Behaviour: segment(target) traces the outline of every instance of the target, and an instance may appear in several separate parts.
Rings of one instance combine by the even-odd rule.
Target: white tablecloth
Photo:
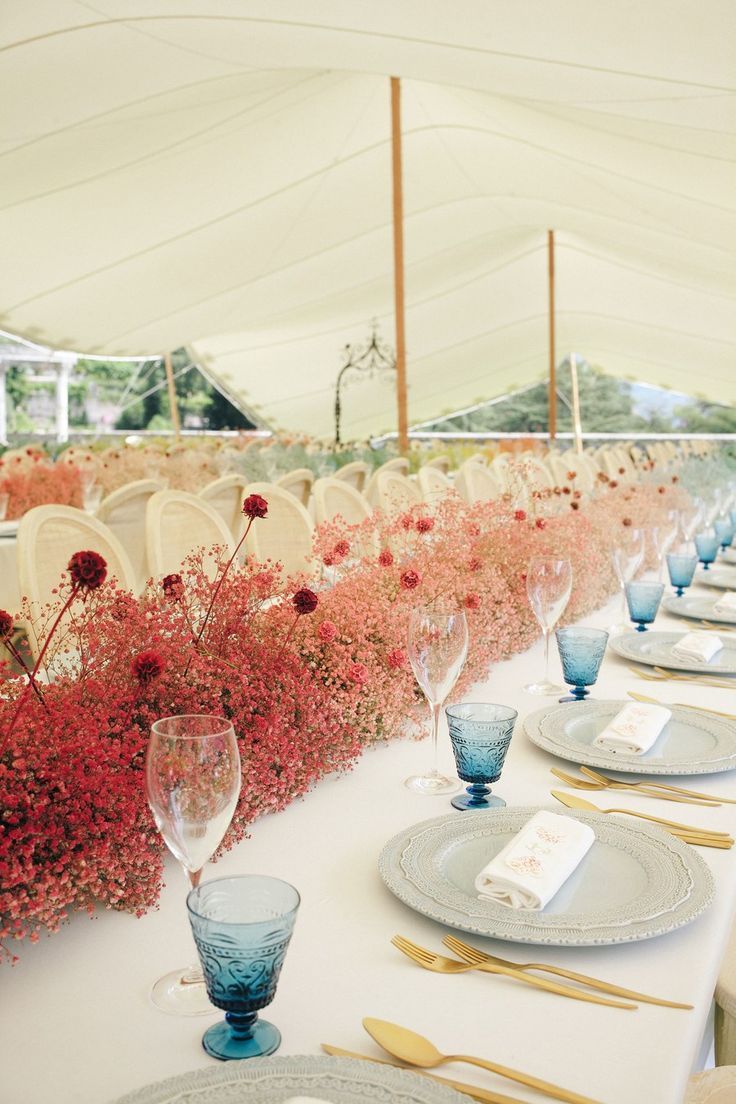
[[[700,1053],[719,964],[730,929],[736,894],[736,851],[698,850],[716,876],[718,896],[710,910],[691,925],[658,939],[623,946],[583,949],[536,948],[489,942],[490,951],[520,960],[540,958],[630,987],[696,1005],[691,1012],[642,1005],[636,1013],[607,1009],[536,992],[518,983],[480,974],[444,977],[418,969],[389,944],[396,932],[439,950],[444,929],[405,907],[384,888],[376,869],[377,856],[388,838],[415,822],[450,811],[449,799],[417,796],[403,788],[404,777],[427,764],[429,744],[400,740],[367,752],[350,774],[325,780],[305,798],[253,825],[252,836],[208,871],[209,877],[258,871],[283,877],[297,886],[304,899],[275,1000],[265,1013],[283,1032],[282,1054],[317,1054],[322,1041],[376,1056],[381,1053],[360,1027],[363,1015],[385,1018],[424,1033],[443,1050],[480,1055],[527,1070],[610,1104],[677,1104]],[[141,919],[109,911],[91,920],[79,915],[60,934],[20,948],[21,962],[0,974],[0,1037],[3,1041],[0,1101],[9,1104],[104,1104],[139,1086],[188,1070],[214,1064],[199,1045],[203,1030],[221,1015],[187,1019],[162,1015],[148,1001],[148,989],[154,978],[195,958],[184,905],[185,880],[172,859],[159,910]],[[471,698],[513,704],[521,714],[501,780],[494,787],[510,804],[555,804],[548,791],[561,784],[548,772],[558,762],[525,739],[521,720],[543,703],[520,689],[543,668],[541,644],[495,668]],[[670,683],[652,688],[629,672],[626,663],[609,651],[594,696],[623,698],[630,687],[664,699],[735,711],[733,691]],[[602,807],[615,804],[734,832],[736,805],[707,810],[610,793],[595,796]],[[484,1072],[457,1065],[438,1071],[531,1100],[540,1098]],[[736,796],[736,776],[724,774],[690,780],[695,787]],[[611,618],[612,606],[584,623],[604,627]],[[448,769],[452,758],[445,733],[442,756]],[[661,616],[656,628],[672,628],[676,624]]]

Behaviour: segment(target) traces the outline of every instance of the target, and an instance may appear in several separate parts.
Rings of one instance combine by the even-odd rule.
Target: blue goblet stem
[[[229,1011],[225,1013],[225,1018],[231,1030],[231,1034],[234,1040],[242,1041],[253,1038],[253,1028],[258,1017],[258,1012],[243,1012]]]

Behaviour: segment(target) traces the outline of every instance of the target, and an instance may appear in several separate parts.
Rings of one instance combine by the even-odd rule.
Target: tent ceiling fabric
[[[393,343],[389,74],[402,77],[409,418],[416,423],[542,377],[547,365],[547,227],[557,231],[557,357],[573,351],[611,372],[725,401],[736,401],[736,7],[731,0],[620,2],[482,0],[375,2],[360,0],[77,0],[5,0],[0,28],[0,71],[5,109],[0,124],[0,233],[6,249],[0,276],[0,327],[44,344],[102,355],[151,354],[185,344],[269,425],[330,435],[335,381],[345,344],[363,344],[376,317],[383,340]],[[346,388],[342,409],[345,435],[364,436],[396,427],[392,380],[376,378]]]

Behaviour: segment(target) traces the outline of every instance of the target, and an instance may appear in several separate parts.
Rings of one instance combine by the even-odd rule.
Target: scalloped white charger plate
[[[604,945],[637,941],[665,934],[691,922],[711,904],[714,893],[713,879],[706,865],[691,847],[653,825],[640,826],[625,818],[589,812],[564,813],[592,826],[597,839],[580,864],[543,911],[514,909],[492,901],[479,900],[473,883],[478,873],[532,817],[539,807],[519,807],[448,815],[416,824],[388,841],[379,858],[379,871],[387,887],[410,908],[452,928],[511,942],[566,946]]]
[[[609,639],[609,648],[624,658],[649,665],[704,674],[719,675],[736,675],[736,637],[732,634],[723,634],[723,646],[710,661],[684,660],[673,656],[672,647],[686,635],[682,632],[666,632],[649,630],[645,632],[628,632]]]
[[[715,604],[721,599],[717,596],[713,597],[695,594],[686,594],[679,598],[671,595],[664,598],[662,602],[662,608],[674,615],[699,620],[704,620],[721,623],[725,626],[736,626],[736,611],[729,613],[719,613],[714,610]]]
[[[653,746],[643,755],[629,755],[597,747],[593,743],[594,739],[629,701],[625,700],[612,701],[589,699],[584,701],[558,704],[542,708],[524,718],[524,732],[534,744],[566,761],[619,772],[646,775],[701,775],[736,769],[736,723],[694,708],[667,705],[673,715]]]
[[[196,1070],[144,1087],[117,1099],[113,1104],[252,1104],[280,1104],[295,1096],[310,1096],[336,1104],[354,1104],[358,1101],[388,1104],[467,1104],[467,1098],[448,1088],[430,1081],[411,1071],[352,1059],[323,1056],[295,1056],[258,1058],[228,1062],[224,1068]]]

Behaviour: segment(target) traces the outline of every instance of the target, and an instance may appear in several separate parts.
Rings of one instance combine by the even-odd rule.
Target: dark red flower
[[[677,475],[673,475],[671,479],[671,483],[675,484],[679,482],[679,478]]]
[[[527,516],[525,511],[521,509],[517,509],[514,513],[514,519],[518,521],[525,521]]]
[[[625,468],[623,467],[619,467],[618,472],[619,475],[624,475],[625,473]]]
[[[622,525],[625,527],[631,527],[632,525],[632,519],[629,517],[624,517],[622,520]]]
[[[542,518],[537,518],[535,524],[537,529],[543,530],[547,525],[546,519]]]
[[[350,543],[346,540],[342,539],[336,543],[333,549],[334,555],[343,559],[350,551]]]
[[[475,610],[479,608],[481,603],[480,596],[475,593],[468,593],[463,600],[463,606],[469,610]]]
[[[406,653],[402,648],[396,648],[387,653],[387,662],[388,666],[394,669],[399,669],[408,665],[408,661]]]
[[[660,486],[656,489],[658,489],[658,493],[662,495],[666,493],[666,487],[662,486]]]
[[[267,515],[268,505],[268,501],[258,494],[252,494],[245,499],[242,509],[244,515],[252,519],[265,517]]]
[[[580,506],[580,502],[574,500],[570,502],[571,509],[575,510],[579,510]]]
[[[380,553],[378,559],[379,564],[384,567],[387,567],[392,565],[394,561],[394,557],[390,550],[384,548]]]
[[[409,514],[405,514],[401,516],[400,521],[401,526],[404,530],[408,530],[412,528],[413,524],[413,517]]]
[[[14,618],[4,609],[0,611],[0,638],[4,639],[8,637],[12,634],[14,626]]]
[[[409,590],[415,589],[421,582],[421,576],[417,571],[410,569],[403,572],[400,577],[400,583],[403,588]]]
[[[184,591],[184,587],[181,575],[177,573],[172,573],[164,577],[162,581],[162,586],[164,594],[168,599],[177,600],[182,597]]]
[[[566,474],[568,481],[574,481],[576,477],[576,471],[568,471]]]
[[[434,519],[430,517],[421,517],[417,519],[416,526],[417,531],[423,533],[431,531],[434,526]]]
[[[472,572],[478,571],[482,568],[483,564],[482,560],[478,557],[472,557],[468,563],[468,570]]]
[[[569,495],[571,492],[571,488],[565,485],[561,489],[561,493],[564,495]]]
[[[307,588],[302,588],[295,593],[292,599],[293,604],[296,610],[298,615],[306,615],[312,613],[317,607],[319,603],[319,598],[314,592]]]
[[[608,484],[610,489],[614,489],[618,486],[618,482],[615,480],[609,480],[609,484]]]
[[[101,586],[107,575],[107,565],[105,559],[95,551],[88,550],[77,552],[73,554],[66,569],[70,572],[73,584],[80,589],[95,590]]]
[[[164,664],[163,660],[159,654],[152,650],[140,653],[134,659],[131,665],[131,673],[142,685],[146,685],[150,683],[161,675],[164,668]]]

